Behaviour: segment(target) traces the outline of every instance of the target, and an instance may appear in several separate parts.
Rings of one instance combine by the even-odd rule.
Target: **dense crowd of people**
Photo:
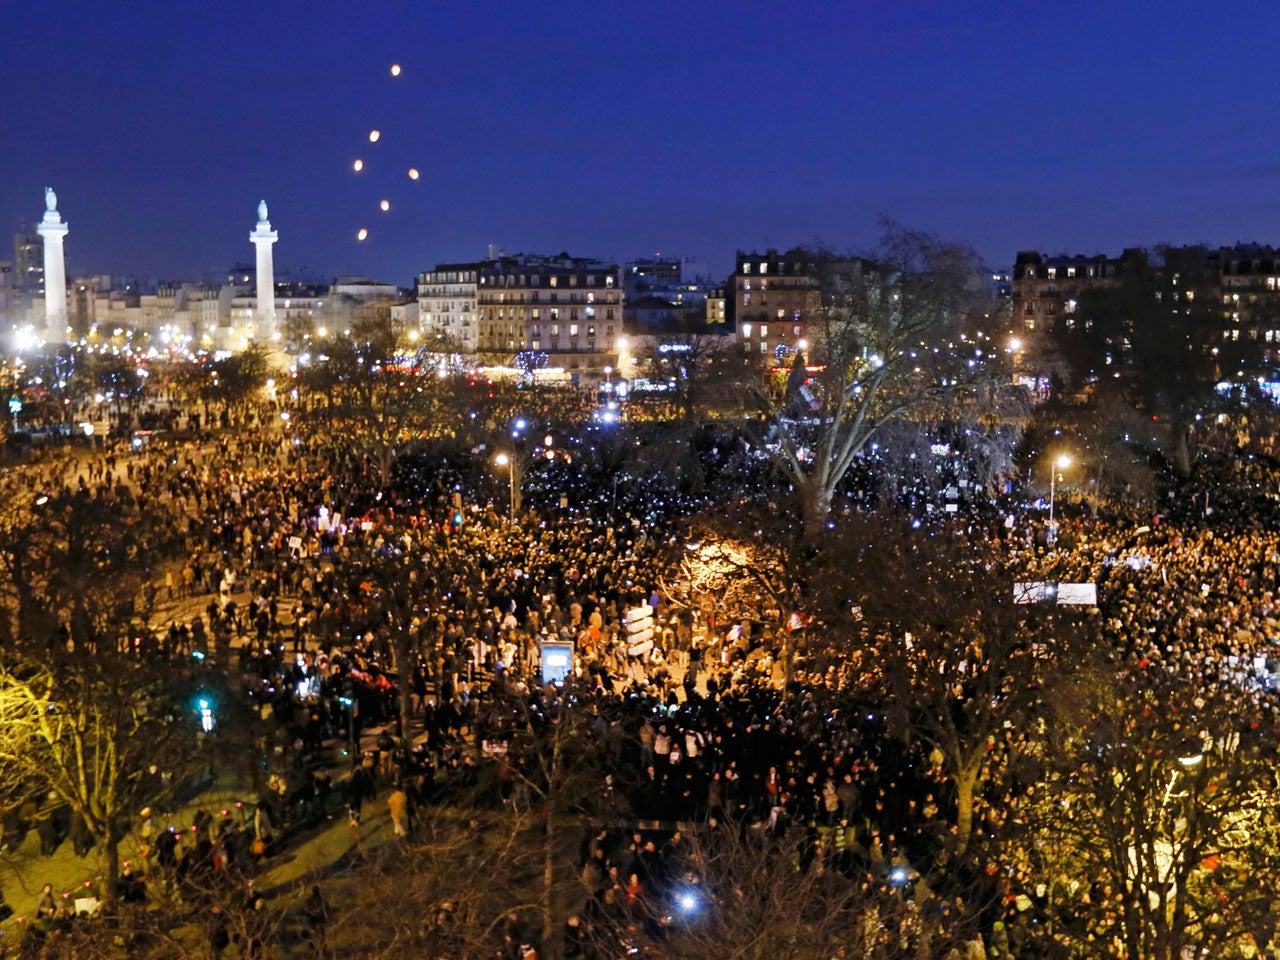
[[[808,676],[786,691],[777,670],[785,629],[764,612],[693,605],[663,589],[678,580],[664,519],[615,508],[616,490],[597,489],[517,520],[455,488],[447,461],[384,490],[369,462],[321,429],[212,434],[81,454],[46,453],[5,474],[7,487],[60,505],[78,497],[148,521],[148,537],[180,546],[151,569],[150,601],[143,608],[147,649],[227,663],[265,719],[268,762],[251,815],[210,817],[185,844],[165,831],[146,835],[149,867],[178,881],[271,856],[290,833],[324,822],[338,806],[358,825],[365,804],[385,795],[396,835],[412,834],[418,810],[441,804],[531,805],[509,703],[546,717],[558,692],[543,683],[541,649],[549,641],[573,644],[577,689],[608,733],[612,819],[584,826],[581,904],[564,933],[568,956],[604,956],[651,949],[679,925],[680,898],[707,873],[702,851],[717,837],[794,837],[792,870],[835,874],[915,906],[899,926],[880,925],[867,940],[931,944],[946,956],[1030,956],[1045,897],[1043,880],[1007,867],[968,880],[966,900],[932,892],[957,802],[924,741],[889,736],[884,719],[864,710],[847,667]],[[1280,535],[1268,528],[1280,491],[1280,470],[1271,459],[1236,457],[1223,470],[1182,488],[1161,515],[1141,524],[1069,514],[1052,542],[1034,513],[1006,524],[1002,505],[982,505],[952,520],[1060,581],[1096,583],[1102,631],[1129,665],[1161,667],[1234,690],[1242,708],[1278,723],[1272,685],[1280,664],[1273,648],[1280,614]],[[626,612],[647,604],[656,614],[651,644],[633,644],[625,629]],[[538,938],[517,922],[506,932],[506,957],[534,956]],[[348,748],[345,769],[323,761],[334,744]],[[993,743],[991,763],[999,763],[1005,746]]]

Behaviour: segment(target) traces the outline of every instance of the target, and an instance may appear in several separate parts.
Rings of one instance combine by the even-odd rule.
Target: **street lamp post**
[[[542,446],[537,448],[524,460],[514,449],[511,453],[501,452],[495,456],[494,461],[497,466],[507,468],[509,472],[510,496],[509,516],[514,522],[521,499],[520,487],[524,472],[539,459],[544,457],[549,461],[562,457],[567,462],[572,463],[572,457],[566,453],[559,453],[553,449],[554,437],[548,433],[543,440]],[[524,427],[524,421],[520,421],[520,430]]]
[[[1071,463],[1071,457],[1066,454],[1061,454],[1056,458],[1051,467],[1051,480],[1049,526],[1050,538],[1054,539],[1056,530],[1054,517],[1056,488],[1056,477],[1058,470],[1067,468]]]

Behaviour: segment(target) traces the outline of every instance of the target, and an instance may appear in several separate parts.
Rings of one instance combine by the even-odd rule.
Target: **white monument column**
[[[45,187],[46,210],[44,216],[36,228],[43,240],[45,323],[44,339],[50,343],[66,343],[69,339],[67,328],[66,287],[64,249],[63,242],[69,228],[57,210],[57,198],[53,188]]]
[[[268,217],[267,203],[263,199],[258,205],[258,223],[250,238],[256,249],[256,305],[255,316],[258,340],[274,341],[277,335],[276,323],[273,257],[272,246],[278,241],[278,232],[272,230]]]

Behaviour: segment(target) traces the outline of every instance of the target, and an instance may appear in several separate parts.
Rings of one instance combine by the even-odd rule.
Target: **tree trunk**
[[[101,890],[101,901],[103,913],[114,913],[118,895],[120,857],[118,848],[122,838],[114,826],[110,826],[103,840],[104,862]]]
[[[1174,430],[1174,459],[1176,468],[1179,474],[1184,477],[1189,476],[1191,471],[1189,433],[1188,429],[1178,425]]]
[[[389,445],[383,447],[379,453],[378,459],[380,476],[380,488],[384,489],[388,486],[390,477],[390,472],[396,458],[396,452],[394,447]]]
[[[543,872],[541,896],[542,930],[542,950],[549,956],[559,956],[559,951],[553,941],[556,934],[555,911],[555,892],[558,818],[557,797],[564,772],[562,768],[564,739],[567,734],[563,726],[567,721],[562,703],[555,729],[545,794],[545,829],[543,845]]]
[[[550,956],[559,955],[552,948],[552,939],[555,935],[554,912],[555,866],[555,808],[554,785],[548,793],[546,803],[546,819],[543,852],[542,914],[541,949]]]
[[[407,749],[412,739],[411,727],[412,719],[411,682],[412,678],[411,654],[408,631],[402,625],[396,632],[393,646],[397,670],[399,674],[397,688],[401,741]]]
[[[957,773],[956,780],[957,797],[956,842],[956,857],[962,856],[966,851],[971,838],[973,809],[973,791],[977,774],[962,770]]]
[[[814,540],[821,536],[825,529],[830,514],[832,503],[832,493],[826,486],[810,479],[797,486],[801,499],[801,504],[805,535],[807,539]]]

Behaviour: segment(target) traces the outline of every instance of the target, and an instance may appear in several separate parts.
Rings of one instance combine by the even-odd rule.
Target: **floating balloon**
[[[390,207],[390,203],[388,199],[384,199],[379,203],[380,209],[384,212],[389,211]]]
[[[363,241],[367,238],[368,234],[368,229],[361,228],[357,234],[357,241]]]
[[[393,77],[398,77],[401,72],[401,66],[398,64],[393,64],[390,68],[390,72]]]
[[[381,135],[379,130],[375,129],[370,131],[369,136],[369,142],[375,143],[379,140]]]
[[[364,168],[364,161],[361,159],[356,159],[353,164],[353,168],[356,173],[361,172]]]
[[[420,174],[417,168],[410,168],[408,171],[408,175],[410,179],[415,181],[419,179]]]

